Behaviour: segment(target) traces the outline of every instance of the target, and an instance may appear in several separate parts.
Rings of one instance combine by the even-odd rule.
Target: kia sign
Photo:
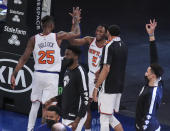
[[[0,90],[1,90],[12,93],[21,93],[29,91],[31,89],[31,85],[33,76],[33,73],[32,70],[27,66],[25,64],[21,70],[20,69],[16,76],[16,80],[15,83],[16,85],[14,90],[10,87],[11,85],[11,76],[17,63],[18,63],[18,61],[10,59],[0,59]]]

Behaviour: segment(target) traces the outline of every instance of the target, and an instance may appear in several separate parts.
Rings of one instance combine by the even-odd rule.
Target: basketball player
[[[100,120],[101,130],[99,131],[109,131],[109,124],[116,131],[123,131],[123,129],[120,122],[113,115],[113,110],[119,111],[120,100],[122,91],[123,91],[124,85],[125,73],[127,58],[127,47],[125,43],[121,40],[119,36],[120,34],[120,30],[119,26],[115,25],[111,25],[108,29],[108,33],[109,43],[103,48],[103,52],[101,60],[101,71],[95,87],[93,92],[93,96],[94,102],[98,100],[100,115]],[[99,98],[97,99],[98,88],[100,87],[101,85],[102,87],[99,93]]]
[[[64,125],[68,125],[71,126],[72,130],[75,131],[81,131],[84,124],[86,120],[87,116],[88,98],[89,100],[88,91],[88,78],[87,74],[83,68],[79,65],[78,60],[81,53],[81,50],[76,46],[70,46],[66,49],[65,54],[65,60],[67,60],[68,61],[66,65],[67,69],[64,76],[64,86],[63,90],[61,106],[62,112],[62,122]]]
[[[162,98],[163,90],[163,82],[162,84],[161,76],[163,75],[163,71],[162,67],[158,64],[158,59],[157,48],[155,43],[155,39],[154,32],[157,25],[157,23],[155,20],[151,21],[150,19],[150,24],[146,24],[146,30],[149,36],[150,45],[149,43],[150,49],[150,58],[151,64],[148,68],[145,74],[145,76],[147,80],[139,95],[137,103],[136,112],[136,119],[135,123],[136,131],[160,131],[161,129],[159,122],[156,115],[160,106]]]
[[[80,36],[80,30],[77,30],[79,25],[80,12],[79,8],[72,10],[78,13],[73,13],[77,15],[78,16],[74,16],[74,22],[75,20],[72,30],[72,32],[66,32],[62,31],[56,34],[57,33],[52,33],[52,32],[54,28],[54,22],[52,17],[50,16],[45,16],[41,21],[43,32],[32,37],[30,39],[28,42],[26,49],[24,53],[19,60],[19,61],[11,77],[11,81],[12,87],[13,89],[15,85],[15,78],[17,73],[23,66],[26,63],[30,56],[33,51],[34,60],[35,62],[34,69],[35,69],[33,77],[31,98],[32,104],[31,110],[29,116],[28,127],[28,131],[33,131],[37,115],[38,110],[40,105],[40,101],[43,104],[51,98],[52,98],[58,95],[58,86],[59,74],[61,66],[60,46],[62,40],[67,39],[75,38],[79,36]]]
[[[88,52],[88,62],[89,70],[88,74],[89,80],[89,99],[88,114],[87,119],[85,125],[85,131],[91,131],[91,114],[90,105],[92,101],[92,96],[93,90],[95,86],[95,75],[97,75],[100,68],[100,60],[102,55],[102,51],[104,46],[106,43],[106,39],[107,27],[103,25],[99,25],[96,30],[95,35],[95,37],[87,36],[83,38],[79,39],[74,39],[70,40],[70,43],[73,45],[79,45],[79,46],[83,45],[88,44],[89,47]]]
[[[56,124],[61,125],[60,127],[62,126],[63,129],[64,127],[66,131],[72,131],[71,128],[67,127],[69,126],[64,125],[59,122],[60,120],[61,113],[60,115],[61,110],[58,106],[54,105],[50,106],[49,106],[47,110],[46,123],[42,125],[41,125],[36,129],[34,130],[37,131],[51,131],[53,126]]]

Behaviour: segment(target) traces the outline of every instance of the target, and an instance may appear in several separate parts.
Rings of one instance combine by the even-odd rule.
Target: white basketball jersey
[[[100,59],[101,61],[103,47],[98,47],[96,44],[96,38],[94,38],[94,39],[90,45],[89,47],[88,54],[88,61],[89,71],[94,72],[92,73],[96,73],[100,68]]]
[[[39,34],[35,35],[35,45],[33,53],[34,58],[35,62],[34,69],[37,70],[38,70],[55,71],[60,72],[61,68],[61,59],[60,48],[56,40],[56,35],[55,33],[51,33],[47,35],[45,35]]]

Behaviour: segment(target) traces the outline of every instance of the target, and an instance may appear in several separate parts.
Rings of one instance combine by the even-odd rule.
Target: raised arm
[[[24,53],[19,60],[17,66],[15,68],[13,73],[11,77],[11,85],[14,90],[15,83],[15,79],[16,75],[21,68],[22,68],[29,58],[34,49],[35,41],[34,37],[31,37],[28,42],[27,45],[27,46]]]
[[[57,33],[57,40],[59,41],[73,39],[74,37],[74,39],[80,36],[80,29],[79,25],[81,17],[80,18],[81,12],[81,8],[80,10],[78,6],[77,8],[73,8],[73,13],[70,13],[70,16],[71,14],[73,18],[72,23],[72,27],[71,32],[67,32],[61,31]],[[59,46],[61,43],[62,42],[58,42]]]
[[[157,25],[157,22],[154,20],[156,19],[152,20],[154,21],[150,20],[150,24],[146,24],[146,30],[149,36],[150,46],[150,64],[154,63],[158,63],[158,56],[157,49],[155,41],[155,34],[154,36],[155,29]]]

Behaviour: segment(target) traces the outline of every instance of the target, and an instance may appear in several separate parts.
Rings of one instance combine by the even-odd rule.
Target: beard
[[[74,62],[74,59],[72,58],[64,58],[63,61],[63,66],[66,68],[70,67]]]

